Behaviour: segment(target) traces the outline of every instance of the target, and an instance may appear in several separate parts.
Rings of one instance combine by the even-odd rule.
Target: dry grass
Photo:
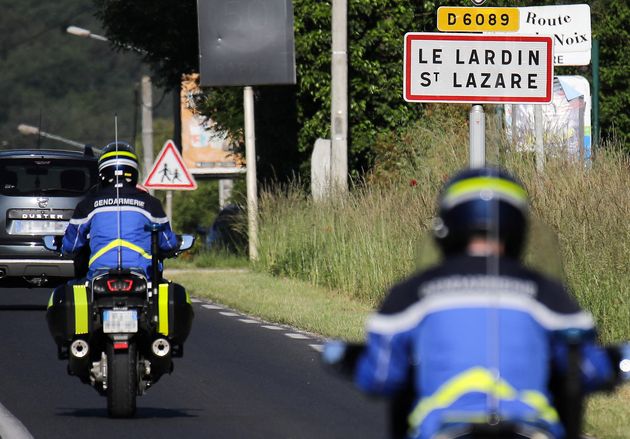
[[[266,193],[261,199],[260,269],[276,274],[299,278],[313,283],[342,291],[352,297],[372,306],[380,301],[386,288],[394,282],[435,257],[426,233],[434,213],[436,196],[446,177],[467,164],[467,127],[460,111],[435,111],[427,120],[399,135],[379,140],[380,159],[373,176],[356,186],[349,196],[324,202],[314,202],[298,188]],[[630,163],[627,156],[610,148],[598,151],[596,160],[588,166],[578,161],[548,155],[544,173],[537,173],[532,157],[511,151],[501,136],[497,135],[490,118],[487,150],[490,163],[499,163],[521,178],[531,194],[533,214],[549,228],[536,227],[537,232],[530,235],[527,262],[548,273],[559,272],[552,244],[556,235],[567,279],[578,300],[597,317],[604,341],[630,339],[630,272],[628,261],[630,253]]]
[[[261,201],[260,258],[257,268],[273,274],[293,277],[334,289],[368,306],[375,306],[382,298],[387,287],[419,267],[436,261],[436,251],[426,233],[434,213],[436,196],[446,177],[467,165],[468,130],[465,115],[459,110],[440,110],[436,107],[424,121],[402,133],[378,140],[379,158],[375,172],[366,181],[356,185],[349,196],[325,202],[314,202],[298,187],[264,194]],[[549,274],[559,275],[563,261],[564,276],[580,303],[595,315],[603,342],[610,343],[630,339],[630,198],[630,161],[627,154],[615,150],[614,145],[598,150],[592,164],[551,154],[546,157],[544,173],[537,172],[533,156],[511,150],[491,118],[488,122],[487,151],[488,162],[501,165],[522,179],[530,194],[533,215],[541,220],[533,225],[535,232],[530,233],[526,262]],[[626,389],[612,396],[593,398],[589,403],[585,429],[600,439],[628,438],[627,421],[630,417],[630,392]]]

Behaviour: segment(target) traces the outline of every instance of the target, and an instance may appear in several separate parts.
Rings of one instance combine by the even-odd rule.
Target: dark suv
[[[50,277],[61,278],[75,277],[75,264],[73,260],[59,256],[43,247],[42,235],[63,235],[76,205],[97,181],[97,160],[91,148],[87,147],[84,152],[57,150],[0,150],[0,278],[10,277],[14,278],[21,277],[36,285],[43,285]]]

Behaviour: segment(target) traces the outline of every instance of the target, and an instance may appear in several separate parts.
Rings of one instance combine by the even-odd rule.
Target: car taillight
[[[110,279],[106,281],[108,291],[113,292],[117,292],[121,291],[123,292],[127,292],[131,291],[133,284],[133,279]]]

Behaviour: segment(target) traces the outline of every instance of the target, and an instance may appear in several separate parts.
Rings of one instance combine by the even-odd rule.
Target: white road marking
[[[4,438],[19,439],[33,439],[33,437],[19,419],[14,416],[0,403],[0,437]]]
[[[205,304],[204,305],[200,305],[204,308],[209,309],[214,309],[212,310],[219,309],[223,309],[223,307],[215,305]]]
[[[197,299],[195,298],[191,298],[191,302],[194,303],[202,303],[202,300]]]
[[[311,338],[307,336],[302,334],[296,333],[286,333],[285,336],[286,336],[293,339],[308,339]]]
[[[269,324],[260,324],[266,322],[263,320],[257,320],[249,318],[239,318],[238,321],[248,324],[259,324],[263,328],[276,331],[285,330],[288,328]],[[318,337],[313,337],[300,333],[285,333],[284,335],[292,339],[306,340]],[[201,305],[204,308],[212,310],[224,310],[229,309],[223,306],[205,303]],[[230,317],[244,317],[243,314],[231,312],[232,311],[221,311],[219,314]],[[323,345],[319,344],[309,344],[309,346],[316,351],[321,352],[323,351]],[[196,303],[203,303],[203,301],[198,299],[190,299]]]

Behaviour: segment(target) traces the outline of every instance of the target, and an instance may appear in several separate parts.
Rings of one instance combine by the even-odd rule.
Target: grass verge
[[[363,340],[365,319],[371,310],[370,306],[329,289],[316,286],[304,281],[276,277],[265,273],[253,272],[246,269],[210,269],[201,270],[188,265],[186,269],[167,269],[165,273],[166,277],[184,285],[190,294],[196,297],[205,298],[271,322],[285,324],[327,337],[358,341]],[[630,387],[627,386],[610,395],[598,395],[589,399],[584,425],[585,432],[600,439],[628,439],[627,421],[630,417]]]
[[[584,425],[584,432],[601,439],[627,439],[630,435],[628,428],[630,416],[630,384],[609,395],[597,395],[590,398],[586,408],[586,415]]]
[[[172,269],[165,272],[166,277],[185,286],[190,295],[197,297],[207,298],[249,314],[274,322],[290,325],[304,330],[328,337],[344,338],[350,340],[361,340],[365,334],[363,329],[365,318],[370,311],[370,307],[328,289],[316,286],[300,280],[280,278],[264,273],[251,272],[247,270],[229,269],[222,270]]]

